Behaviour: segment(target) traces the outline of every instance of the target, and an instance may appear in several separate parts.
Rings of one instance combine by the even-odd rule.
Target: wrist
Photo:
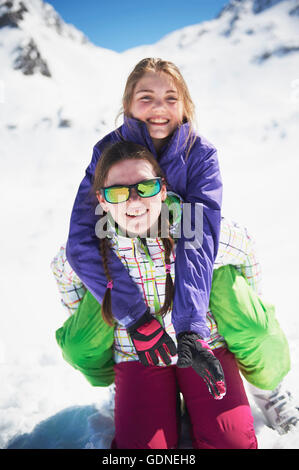
[[[150,313],[150,308],[148,307],[142,316],[134,323],[128,327],[127,328],[128,333],[131,334],[131,333],[136,331],[138,328],[154,319],[154,318]]]
[[[180,332],[176,337],[178,341],[179,340],[184,337],[184,338],[189,337],[195,335],[196,337],[197,338],[203,340],[202,336],[199,335],[199,334],[192,331],[182,331],[184,332]]]

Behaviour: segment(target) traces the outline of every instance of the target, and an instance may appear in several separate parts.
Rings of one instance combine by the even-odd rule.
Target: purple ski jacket
[[[71,266],[87,288],[101,304],[105,293],[107,284],[99,249],[99,241],[95,232],[95,227],[100,217],[94,212],[97,205],[96,197],[91,193],[94,170],[105,146],[122,140],[135,142],[148,148],[158,161],[167,179],[168,189],[178,194],[186,203],[200,203],[203,210],[203,241],[197,248],[185,249],[185,242],[191,239],[184,234],[183,228],[177,245],[175,267],[175,289],[172,314],[172,321],[177,335],[184,331],[193,331],[206,338],[210,335],[206,322],[206,313],[208,309],[214,262],[217,254],[220,230],[222,191],[222,185],[216,149],[206,140],[198,134],[187,157],[189,145],[185,143],[189,132],[189,124],[185,123],[178,127],[158,156],[145,123],[136,119],[125,117],[124,124],[106,136],[94,146],[92,160],[80,185],[74,204],[71,216],[69,233],[66,249],[67,258]],[[144,313],[147,307],[136,285],[121,262],[111,249],[109,266],[114,288],[111,292],[112,310],[114,316],[119,323],[128,327],[137,321]],[[194,211],[196,204],[192,204],[191,227],[196,227]],[[182,227],[184,223],[184,214],[183,212]]]

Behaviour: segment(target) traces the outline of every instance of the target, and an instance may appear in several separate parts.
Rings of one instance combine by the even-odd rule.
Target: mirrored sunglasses
[[[122,185],[116,185],[103,188],[100,189],[100,192],[107,202],[114,204],[121,203],[127,201],[131,196],[131,192],[133,187],[137,193],[140,197],[145,198],[152,197],[156,195],[161,191],[162,185],[162,177],[158,177],[153,179],[148,180],[144,180],[135,184],[126,186]]]

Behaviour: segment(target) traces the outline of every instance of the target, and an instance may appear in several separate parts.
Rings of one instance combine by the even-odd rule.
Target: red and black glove
[[[222,399],[226,393],[226,388],[224,375],[222,367],[220,363],[213,353],[209,346],[198,334],[191,332],[182,332],[177,336],[178,346],[178,358],[177,367],[185,368],[191,366],[197,374],[201,376],[205,382],[210,392],[215,399]]]
[[[134,324],[127,328],[127,330],[131,338],[141,363],[146,366],[151,365],[157,365],[160,357],[163,362],[168,366],[171,362],[170,355],[175,357],[177,350],[174,342],[154,316],[149,313],[149,309],[148,308],[144,315]]]

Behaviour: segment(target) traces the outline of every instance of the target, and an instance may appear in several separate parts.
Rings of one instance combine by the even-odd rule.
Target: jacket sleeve
[[[91,192],[92,182],[93,176],[97,162],[100,157],[100,146],[94,146],[92,161],[86,171],[86,174],[79,187],[72,211],[68,238],[66,248],[66,255],[69,263],[88,290],[92,293],[95,298],[101,303],[105,293],[107,284],[107,279],[105,275],[99,248],[99,239],[96,235],[96,225],[99,219],[99,215],[96,215],[97,199]],[[109,258],[109,267],[113,283],[113,288],[111,293],[112,311],[115,318],[119,323],[126,327],[130,326],[143,315],[147,308],[138,288],[123,265],[114,252],[110,249]]]
[[[253,237],[248,232],[247,228],[231,220],[222,217],[221,224],[220,237],[218,253],[214,265],[214,269],[218,269],[222,266],[229,265],[234,265],[247,281],[250,286],[260,295],[262,295],[262,283],[261,266],[257,254],[256,245]]]
[[[216,149],[207,145],[203,145],[197,140],[192,149],[187,162],[188,166],[187,173],[187,186],[181,224],[181,236],[178,241],[175,266],[175,276],[176,281],[172,317],[175,330],[177,334],[183,331],[193,331],[206,338],[211,335],[206,320],[206,314],[208,310],[214,262],[216,257],[219,243],[220,224],[221,220],[222,185]],[[191,240],[190,231],[196,234]]]
[[[73,315],[78,308],[84,296],[86,291],[85,287],[77,275],[71,267],[68,262],[65,251],[65,245],[62,245],[56,255],[53,259],[51,263],[51,269],[55,278],[60,295],[62,304],[68,311],[69,315]]]

